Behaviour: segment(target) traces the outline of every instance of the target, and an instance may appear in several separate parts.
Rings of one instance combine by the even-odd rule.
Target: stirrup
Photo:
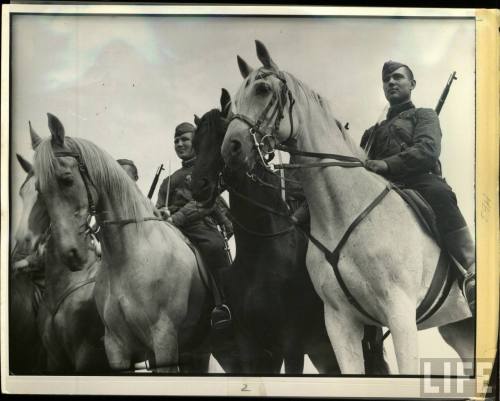
[[[471,296],[468,295],[468,288],[467,288],[469,283],[474,282],[474,286],[473,290],[475,291],[475,272],[470,272],[468,271],[465,275],[463,279],[462,286],[462,292],[468,304],[472,314],[474,315],[475,313],[475,307],[476,303],[475,296],[475,292],[471,294]]]
[[[211,327],[215,329],[220,329],[228,327],[231,323],[232,319],[231,312],[229,308],[225,303],[220,305],[216,305],[212,311],[211,316]]]

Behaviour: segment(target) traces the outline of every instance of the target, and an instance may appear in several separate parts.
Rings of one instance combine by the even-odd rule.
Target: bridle
[[[98,225],[96,217],[97,214],[96,203],[93,198],[90,188],[92,185],[95,189],[95,186],[92,181],[87,167],[80,153],[66,150],[54,151],[55,157],[72,157],[77,161],[78,169],[85,187],[88,203],[88,211],[85,223],[82,226],[84,230],[81,234],[86,236],[95,235],[101,230],[101,226],[116,225],[122,226],[128,224],[154,220],[163,221],[160,217],[146,217],[140,220],[136,219],[105,220]],[[92,224],[93,218],[96,223]]]
[[[68,151],[64,150],[59,151],[54,151],[54,155],[57,157],[73,157],[77,161],[78,169],[80,173],[86,191],[88,203],[88,212],[85,223],[83,226],[84,230],[83,233],[85,236],[92,235],[96,235],[100,230],[100,226],[92,226],[92,220],[97,215],[96,206],[90,188],[93,184],[89,174],[88,169],[80,154],[77,152]]]
[[[279,143],[277,136],[281,122],[284,117],[284,113],[285,105],[288,98],[289,109],[288,111],[290,123],[290,132],[286,141],[292,139],[293,133],[293,107],[295,103],[292,93],[289,89],[283,72],[279,71],[266,71],[258,74],[255,79],[264,79],[270,76],[276,77],[280,82],[279,94],[274,90],[268,102],[256,120],[239,113],[232,116],[230,121],[237,119],[245,123],[249,128],[249,133],[252,139],[253,145],[257,153],[262,164],[267,167],[274,156],[277,144]],[[257,138],[257,133],[262,137],[259,141]],[[274,125],[271,124],[274,117]],[[264,125],[268,121],[268,123]]]
[[[360,159],[350,156],[330,153],[308,152],[299,150],[295,148],[296,139],[294,135],[293,116],[293,108],[295,101],[293,95],[288,86],[284,73],[281,71],[268,71],[261,72],[254,78],[259,79],[264,79],[270,76],[276,77],[280,82],[279,94],[275,90],[268,102],[256,120],[241,113],[234,114],[230,120],[239,120],[245,123],[249,127],[248,132],[252,139],[253,146],[259,157],[259,161],[265,168],[274,173],[273,169],[291,169],[336,166],[343,167],[364,167],[364,163]],[[270,165],[276,150],[282,150],[292,155],[324,159],[332,159],[336,161],[325,162],[282,164],[284,163]],[[280,124],[284,117],[284,111],[287,98],[289,107],[288,113],[290,124],[290,132],[285,140],[280,142],[278,136]],[[261,137],[259,141],[257,137],[258,133]],[[272,120],[275,116],[273,125]],[[267,116],[271,110],[269,117]]]

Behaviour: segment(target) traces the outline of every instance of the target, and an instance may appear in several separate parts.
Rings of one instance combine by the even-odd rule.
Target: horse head
[[[48,216],[41,202],[38,198],[38,194],[36,188],[36,182],[31,163],[21,156],[17,154],[17,159],[22,168],[28,175],[19,190],[19,195],[21,199],[22,205],[20,218],[14,234],[14,239],[13,256],[14,260],[21,258],[33,252],[41,236],[49,226]]]
[[[274,150],[275,143],[282,143],[295,137],[298,129],[298,116],[292,112],[294,100],[287,83],[288,74],[281,71],[271,57],[265,46],[261,42],[256,41],[257,56],[264,66],[254,70],[241,57],[237,57],[239,68],[244,80],[236,95],[235,102],[235,113],[228,127],[222,148],[222,155],[227,166],[233,169],[239,169],[252,170],[256,162],[260,161],[265,164]]]
[[[88,242],[85,231],[88,226],[90,202],[97,196],[95,190],[90,184],[88,174],[85,168],[82,169],[79,150],[71,140],[71,138],[66,137],[64,127],[57,117],[48,112],[48,121],[51,137],[43,140],[35,133],[30,124],[30,131],[35,154],[34,170],[39,197],[50,218],[52,234],[55,241],[57,251],[66,265],[73,271],[84,269],[87,262],[88,254]]]
[[[228,117],[231,112],[231,99],[227,90],[223,88],[220,101],[222,110],[214,109],[204,114],[201,118],[195,117],[195,122],[197,126],[193,141],[193,146],[197,156],[196,163],[192,175],[192,182],[193,196],[197,201],[204,202],[214,202],[218,194],[217,188],[219,175],[224,165],[220,150],[228,124]]]

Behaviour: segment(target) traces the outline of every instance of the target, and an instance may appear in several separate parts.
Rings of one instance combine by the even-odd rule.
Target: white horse
[[[36,148],[34,170],[39,192],[44,201],[51,223],[57,251],[70,270],[80,271],[88,261],[86,235],[91,230],[89,218],[93,213],[101,229],[102,261],[95,285],[94,296],[98,311],[105,327],[105,348],[111,369],[121,371],[130,369],[133,363],[148,361],[155,373],[207,372],[210,353],[209,334],[210,295],[196,255],[178,229],[156,217],[154,207],[120,166],[110,155],[92,143],[83,139],[67,137],[63,126],[56,116],[48,114],[51,138],[43,139]]]
[[[441,250],[418,222],[412,210],[394,190],[385,190],[389,183],[381,177],[362,168],[365,157],[363,152],[341,128],[324,99],[290,74],[280,70],[273,61],[264,45],[257,41],[257,55],[264,67],[254,70],[238,56],[238,62],[244,80],[235,98],[235,116],[229,125],[222,148],[223,157],[230,168],[244,168],[251,171],[256,162],[266,163],[263,150],[271,151],[275,142],[295,143],[300,151],[336,153],[347,156],[347,160],[334,165],[300,169],[300,178],[309,206],[311,218],[311,234],[330,251],[334,250],[350,225],[379,195],[381,199],[351,232],[339,252],[338,271],[343,283],[361,308],[355,307],[349,300],[323,250],[310,241],[307,257],[307,267],[316,291],[323,301],[327,331],[343,374],[359,374],[364,372],[361,343],[364,325],[376,323],[391,330],[400,374],[417,374],[419,370],[417,330],[438,326],[445,341],[456,350],[462,359],[474,357],[474,321],[458,285],[454,282],[447,298],[432,316],[420,324],[416,323],[416,310],[426,293],[434,274]],[[301,155],[292,157],[295,163],[308,163],[322,161]],[[344,168],[342,163],[354,168]]]

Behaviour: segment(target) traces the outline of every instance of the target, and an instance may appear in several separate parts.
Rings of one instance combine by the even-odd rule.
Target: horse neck
[[[299,175],[309,206],[311,218],[312,229],[318,228],[324,233],[329,233],[336,238],[340,232],[344,232],[348,225],[355,219],[370,200],[375,198],[385,185],[382,179],[378,179],[361,167],[348,168],[336,166],[331,166],[324,168],[302,168]],[[297,144],[298,149],[310,152],[331,153],[357,157],[350,146],[346,142],[336,124],[324,120],[320,113],[311,118],[312,114],[309,112],[301,114],[299,118],[300,122]],[[296,156],[295,161],[304,164],[311,163],[314,159]],[[330,159],[325,159],[321,161],[333,161]]]
[[[103,255],[106,256],[111,255],[116,256],[118,255],[124,258],[134,250],[141,237],[143,223],[133,224],[135,223],[123,224],[111,224],[103,225],[103,221],[120,221],[132,219],[136,219],[137,217],[132,216],[130,211],[124,211],[120,206],[120,202],[116,199],[116,195],[101,194],[99,203],[97,206],[97,222],[101,228],[100,232]],[[154,214],[138,201],[136,207],[137,216],[149,216]]]
[[[289,224],[284,217],[281,217],[269,212],[258,206],[230,192],[230,196],[231,212],[237,221],[250,231],[261,233],[276,233],[287,228]],[[245,178],[245,184],[238,188],[238,192],[246,196],[257,203],[265,205],[281,213],[285,213],[283,209],[276,206],[280,204],[277,194],[274,193],[275,190],[268,188],[264,188],[256,184],[252,185]],[[244,229],[240,227],[235,222],[234,227],[236,248],[242,250],[248,250],[265,249],[271,247],[276,247],[276,243],[284,236],[280,236],[271,239],[250,234]]]

